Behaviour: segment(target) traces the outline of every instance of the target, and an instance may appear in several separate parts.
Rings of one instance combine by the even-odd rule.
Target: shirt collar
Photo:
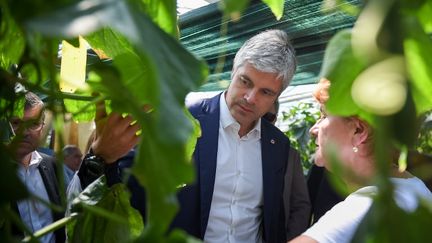
[[[37,166],[35,167],[39,166],[40,162],[42,161],[42,157],[37,151],[33,151],[31,155],[30,164],[29,162],[29,167],[32,166]]]
[[[232,126],[232,127],[236,128],[237,132],[240,128],[240,125],[232,116],[227,105],[225,97],[226,91],[221,94],[220,99],[220,120],[222,128],[225,129],[228,127]],[[258,138],[262,137],[261,136],[261,117],[256,123],[254,127],[246,136],[248,136],[255,133]]]

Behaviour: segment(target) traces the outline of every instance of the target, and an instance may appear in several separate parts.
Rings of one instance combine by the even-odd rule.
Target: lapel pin
[[[275,144],[275,140],[273,139],[271,139],[270,142],[271,144]]]

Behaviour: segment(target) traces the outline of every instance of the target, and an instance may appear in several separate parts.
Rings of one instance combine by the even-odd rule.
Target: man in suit
[[[196,169],[196,182],[181,189],[178,193],[180,209],[172,224],[172,228],[180,228],[207,242],[286,242],[286,233],[283,200],[284,177],[289,153],[290,144],[286,136],[269,122],[261,119],[288,85],[296,69],[294,50],[285,32],[277,30],[271,30],[258,34],[247,41],[236,55],[232,72],[232,82],[226,91],[212,98],[200,101],[189,107],[190,112],[200,123],[202,134],[198,140],[193,156]],[[131,119],[124,119],[115,114],[109,116],[107,123],[93,144],[91,154],[86,156],[78,174],[81,180],[86,180],[86,168],[91,160],[104,161],[111,167],[113,162],[119,158],[117,153],[110,148],[117,139],[104,139],[105,135],[109,137],[114,134],[113,129],[121,130],[117,134],[133,134],[134,129],[129,126]],[[142,199],[145,195],[136,196],[138,190],[132,189],[132,204],[144,215],[146,205],[134,203],[134,198]],[[106,171],[119,171],[109,169],[104,172],[111,183],[113,175]],[[129,146],[115,146],[118,152]],[[104,130],[111,131],[104,135]]]
[[[15,135],[10,144],[8,145],[15,161],[19,163],[18,170],[18,176],[26,186],[31,195],[60,206],[61,202],[58,183],[56,175],[55,162],[54,158],[36,151],[41,138],[42,129],[44,125],[44,105],[41,99],[33,93],[27,92],[25,95],[25,100],[24,113],[22,117],[12,117],[9,122]],[[17,202],[13,206],[19,214],[25,226],[32,232],[34,232],[50,224],[57,219],[63,218],[64,212],[54,212],[48,206],[33,197]],[[43,236],[39,239],[42,242],[65,242],[64,227],[54,233],[50,233]],[[14,233],[24,235],[16,227]]]

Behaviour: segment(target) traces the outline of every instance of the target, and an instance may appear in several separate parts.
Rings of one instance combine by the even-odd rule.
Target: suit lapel
[[[203,106],[203,113],[198,118],[201,125],[202,135],[198,142],[198,158],[200,186],[201,217],[201,236],[204,236],[208,221],[212,197],[214,188],[217,159],[218,140],[219,122],[220,115],[219,104],[220,95],[218,95],[206,101]]]
[[[57,180],[55,174],[55,170],[52,164],[50,164],[47,157],[41,154],[42,158],[43,158],[38,168],[40,173],[47,192],[50,200],[53,204],[61,205],[61,203],[59,193],[57,186]]]
[[[62,205],[61,201],[56,173],[56,170],[54,158],[48,156],[44,154],[40,153],[43,158],[38,168],[40,173],[51,203],[61,206]],[[56,240],[56,242],[65,242],[65,231],[63,227],[58,229],[54,232]],[[53,220],[55,221],[60,219],[64,217],[64,212],[53,211]]]

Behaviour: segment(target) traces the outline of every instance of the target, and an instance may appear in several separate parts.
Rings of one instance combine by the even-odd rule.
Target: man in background
[[[83,156],[81,150],[75,145],[66,145],[62,150],[64,158],[64,164],[63,166],[64,170],[64,174],[65,186],[67,187],[72,179],[75,172],[79,169],[82,159]]]
[[[25,100],[24,113],[22,117],[13,117],[8,120],[15,135],[8,146],[13,158],[18,164],[18,176],[26,187],[30,194],[29,198],[14,203],[13,207],[19,214],[24,224],[30,232],[35,232],[57,220],[64,217],[64,212],[54,212],[41,200],[61,206],[61,202],[58,183],[56,175],[55,158],[36,151],[41,139],[42,129],[44,125],[44,104],[40,98],[33,93],[27,92],[25,95]],[[44,243],[53,242],[64,242],[65,238],[64,227],[53,233],[49,233],[41,237],[39,240]],[[23,230],[15,226],[13,234],[24,236]]]

